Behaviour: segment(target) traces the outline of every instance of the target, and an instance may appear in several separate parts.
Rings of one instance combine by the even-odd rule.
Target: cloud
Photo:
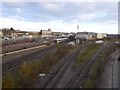
[[[15,1],[17,2],[3,2],[2,0],[2,6],[4,7],[5,6],[11,8],[21,8],[23,7],[28,3],[20,1],[19,2]]]
[[[76,29],[76,25],[78,24],[81,26],[81,30],[87,30],[103,32],[109,32],[111,33],[113,28],[111,27],[114,27],[116,31],[117,27],[116,29],[118,18],[118,4],[115,2],[74,2],[33,2],[3,2],[2,7],[2,16],[1,18],[6,20],[7,21],[5,22],[9,24],[1,24],[4,26],[8,27],[12,26],[13,27],[19,28],[22,30],[38,30],[43,28],[47,28],[46,29],[50,27],[54,29],[52,30],[63,31],[78,31],[74,29]],[[113,30],[113,33],[117,32],[115,31]],[[2,21],[5,23],[4,20]],[[105,27],[106,24],[106,29]],[[86,28],[87,27],[89,28]],[[109,28],[110,27],[112,28]]]
[[[46,21],[57,20],[61,20],[65,22],[70,21],[68,22],[74,21],[78,21],[76,20],[83,22],[92,21],[96,21],[96,22],[114,19],[117,20],[117,3],[113,3],[109,2],[105,3],[97,3],[99,2],[93,3],[88,3],[90,2],[84,3],[79,2],[77,3],[78,4],[69,2],[63,3],[64,2],[59,3],[55,2],[51,3],[41,2],[35,3],[37,2],[31,3],[33,2],[28,3],[24,3],[16,4],[15,1],[13,5],[13,3],[7,3],[3,4],[3,15],[4,17],[4,13],[9,16],[9,15],[14,16],[18,15],[18,12],[22,11],[19,15],[22,17],[28,17],[24,19],[26,20],[33,21]]]
[[[117,27],[118,27],[116,23],[104,23],[98,24],[86,23],[86,24],[78,22],[74,23],[67,23],[57,20],[59,21],[51,21],[46,23],[44,22],[31,22],[21,21],[14,19],[4,18],[0,18],[0,28],[6,27],[8,28],[13,27],[15,29],[19,29],[23,31],[25,30],[26,31],[40,31],[42,29],[46,29],[50,28],[53,30],[51,31],[62,32],[77,32],[77,25],[79,25],[80,29],[79,27],[79,32],[84,31],[94,32],[101,33],[116,33],[114,34],[118,33],[118,31]]]
[[[47,9],[54,12],[55,11],[59,10],[58,4],[52,3],[44,3],[42,6]]]
[[[118,2],[120,0],[44,0],[44,2]],[[1,0],[4,2],[33,2],[33,0]],[[34,0],[34,2],[43,2],[43,0]]]
[[[16,11],[20,13],[21,11],[21,9],[20,8],[16,8]]]

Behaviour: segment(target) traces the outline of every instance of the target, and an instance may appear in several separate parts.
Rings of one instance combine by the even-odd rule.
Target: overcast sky
[[[2,13],[0,16],[0,28],[6,27],[8,28],[13,27],[14,29],[18,29],[28,31],[39,31],[42,29],[46,29],[50,28],[53,30],[51,31],[62,32],[77,32],[77,25],[79,25],[79,32],[82,31],[94,32],[101,33],[118,33],[118,2],[2,2]]]

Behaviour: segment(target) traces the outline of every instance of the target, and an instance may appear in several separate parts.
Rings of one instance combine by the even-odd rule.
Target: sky
[[[27,0],[27,2],[21,1],[17,1],[15,2],[7,0],[8,1],[3,0],[1,4],[2,9],[1,7],[0,22],[0,28],[8,28],[12,27],[15,29],[19,29],[22,31],[34,31],[47,30],[49,27],[52,31],[57,32],[75,32],[79,31],[80,32],[85,31],[90,32],[105,33],[114,34],[118,33],[118,2],[113,0],[105,2],[101,0],[101,2],[96,0],[95,2],[94,0],[91,2],[87,1],[83,2],[79,1],[75,2],[76,1],[67,2],[69,1],[57,1],[49,2],[33,1],[35,2],[29,1]],[[77,25],[79,25],[79,30],[77,29]]]

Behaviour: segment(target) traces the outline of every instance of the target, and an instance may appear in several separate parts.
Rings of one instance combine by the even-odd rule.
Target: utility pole
[[[79,31],[79,25],[77,25],[77,29],[76,38],[76,43],[79,43],[80,42],[78,33]]]
[[[77,32],[79,32],[79,25],[77,25]]]

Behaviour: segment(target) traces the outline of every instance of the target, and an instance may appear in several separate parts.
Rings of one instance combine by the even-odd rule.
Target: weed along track
[[[95,59],[99,54],[105,47],[106,46],[97,45],[96,47],[95,45],[94,51],[92,51],[91,55],[90,53],[89,55],[89,49],[94,47],[89,46],[86,48],[84,49],[86,50],[84,50],[78,54],[76,63],[81,66],[77,67],[79,68],[73,76],[69,81],[70,82],[66,83],[65,88],[81,88],[81,84],[83,81],[87,73],[88,72],[91,65],[94,61]],[[83,57],[84,52],[85,54],[87,50],[88,52],[87,51],[88,54],[84,55]],[[80,60],[79,62],[78,64],[78,60]],[[92,50],[94,49],[90,49]],[[87,56],[88,55],[90,56]],[[81,57],[83,58],[80,58]]]
[[[63,88],[79,88],[88,87],[85,85],[89,85],[89,81],[90,79],[89,75],[92,76],[90,75],[95,76],[91,72],[95,70],[95,72],[99,69],[95,66],[101,63],[101,58],[103,61],[103,51],[106,56],[110,56],[109,55],[110,50],[114,51],[114,49],[112,49],[111,44],[110,44],[106,42],[101,44],[97,44],[93,42],[86,42],[88,43],[84,43],[84,45],[78,44],[74,45],[70,45],[65,43],[62,43],[56,44],[56,47],[50,48],[45,54],[44,51],[42,55],[38,54],[37,55],[35,59],[34,58],[23,63],[17,68],[18,67],[12,68],[12,67],[10,68],[14,70],[12,71],[6,71],[5,75],[4,73],[3,76],[3,87],[6,87],[7,84],[6,83],[10,81],[11,82],[11,86],[15,88],[15,87],[24,88]],[[39,56],[42,56],[40,59]],[[93,84],[93,80],[92,83],[90,84]],[[104,65],[103,63],[103,65],[102,68]],[[96,68],[98,69],[93,69]],[[107,48],[107,52],[106,50]],[[86,82],[87,80],[87,84]]]
[[[68,68],[70,63],[71,63],[73,59],[78,53],[80,49],[82,49],[81,45],[80,47],[77,48],[72,51],[65,56],[64,55],[64,59],[63,57],[62,60],[58,63],[56,63],[58,64],[53,67],[57,69],[55,69],[53,70],[53,74],[50,76],[49,77],[46,81],[46,82],[41,83],[40,86],[42,88],[48,88],[55,87],[57,83],[60,79],[64,73],[67,68]]]

